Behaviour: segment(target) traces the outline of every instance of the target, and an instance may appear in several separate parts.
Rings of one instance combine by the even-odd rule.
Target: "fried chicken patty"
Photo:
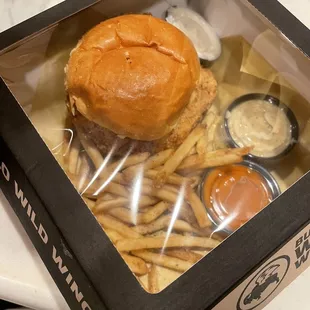
[[[190,101],[181,115],[175,128],[166,136],[158,140],[150,141],[144,141],[134,140],[125,137],[123,138],[109,130],[99,126],[95,123],[90,121],[80,114],[76,115],[73,121],[78,131],[93,142],[102,153],[105,154],[109,152],[113,147],[115,155],[123,156],[130,148],[133,148],[133,152],[157,152],[165,149],[178,147],[182,143],[192,130],[199,122],[212,103],[216,96],[217,92],[217,83],[212,73],[209,69],[201,68],[201,72],[199,81],[195,89],[192,94]]]

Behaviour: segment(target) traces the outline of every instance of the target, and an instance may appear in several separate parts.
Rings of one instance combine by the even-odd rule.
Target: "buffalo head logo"
[[[246,305],[251,304],[253,300],[260,300],[262,293],[266,291],[266,290],[271,284],[276,283],[276,285],[279,281],[279,277],[277,272],[276,272],[280,265],[273,265],[268,268],[268,269],[264,270],[257,280],[255,282],[255,286],[251,292],[251,293],[246,296],[244,300],[244,304]]]
[[[252,310],[256,308],[268,299],[280,285],[285,277],[289,269],[290,263],[290,256],[284,255],[276,258],[270,261],[253,276],[248,283],[245,288],[238,300],[237,306],[237,310]]]

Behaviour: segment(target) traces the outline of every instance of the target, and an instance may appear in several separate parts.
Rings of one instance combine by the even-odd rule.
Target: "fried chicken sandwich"
[[[165,21],[149,15],[124,15],[104,21],[85,34],[71,54],[66,70],[66,86],[69,107],[74,119],[75,124],[87,138],[92,140],[103,153],[108,153],[113,146],[118,155],[125,151],[130,145],[134,145],[134,151],[157,151],[169,148],[174,148],[181,144],[191,131],[197,124],[216,96],[217,84],[210,70],[201,68],[195,48],[189,38],[175,27]]]

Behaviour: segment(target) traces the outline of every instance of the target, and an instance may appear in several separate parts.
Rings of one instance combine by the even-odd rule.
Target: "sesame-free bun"
[[[183,110],[189,102],[192,93],[199,78],[200,70],[199,60],[195,48],[191,42],[183,33],[173,26],[162,20],[149,15],[123,15],[103,22],[93,28],[81,39],[76,48],[72,52],[66,70],[66,86],[72,111],[77,110],[89,120],[112,131],[118,135],[135,139],[149,141],[159,139],[168,134],[175,126]]]

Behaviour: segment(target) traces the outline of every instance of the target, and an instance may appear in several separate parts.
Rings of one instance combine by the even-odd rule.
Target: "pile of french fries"
[[[180,274],[184,272],[203,257],[203,253],[216,247],[221,241],[221,237],[213,233],[212,226],[205,207],[197,192],[197,187],[200,183],[202,174],[208,168],[242,162],[244,156],[250,152],[249,148],[223,149],[217,150],[213,149],[214,132],[220,118],[212,109],[205,117],[201,124],[197,126],[177,149],[168,149],[155,154],[144,153],[134,154],[127,153],[125,157],[114,159],[112,152],[103,156],[93,143],[89,140],[76,125],[75,134],[65,160],[65,170],[74,185],[103,228],[105,232],[137,278],[147,275],[146,289],[151,293],[158,293],[162,288],[158,280],[158,268],[164,268],[176,271]]]

